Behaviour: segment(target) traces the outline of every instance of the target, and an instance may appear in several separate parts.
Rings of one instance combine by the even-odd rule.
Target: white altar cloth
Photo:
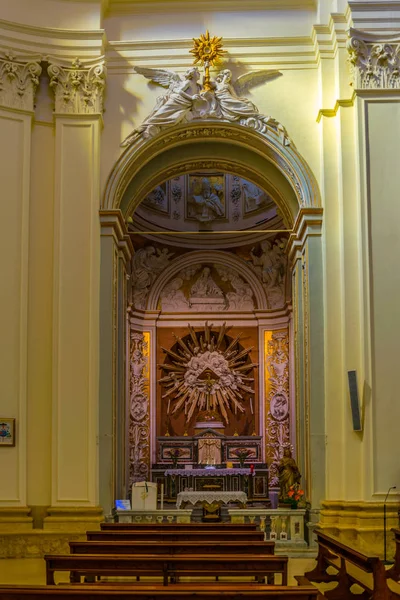
[[[230,502],[238,502],[244,505],[247,503],[247,495],[242,491],[206,491],[186,491],[178,493],[177,498],[176,507],[179,509],[182,503],[188,503],[195,504],[201,500],[210,504],[216,501],[226,504]]]
[[[251,472],[249,468],[234,468],[208,469],[204,468],[186,469],[181,469],[168,469],[164,472],[166,476],[170,475],[171,476],[175,475],[188,476],[210,476],[217,477],[215,476],[234,475],[250,475]]]

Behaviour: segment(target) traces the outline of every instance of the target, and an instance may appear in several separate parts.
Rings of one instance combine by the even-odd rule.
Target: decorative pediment
[[[192,436],[193,439],[197,439],[212,436],[218,438],[225,439],[226,435],[218,431],[213,429],[211,427],[201,431],[201,432],[196,434]]]

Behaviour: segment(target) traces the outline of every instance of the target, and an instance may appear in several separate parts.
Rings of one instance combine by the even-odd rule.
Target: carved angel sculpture
[[[178,73],[162,69],[156,69],[136,67],[135,71],[140,74],[144,75],[147,79],[168,89],[167,93],[157,99],[157,103],[153,110],[140,127],[136,129],[122,142],[121,146],[127,146],[131,144],[138,135],[142,134],[146,137],[151,137],[157,133],[160,128],[179,123],[185,120],[192,108],[194,99],[199,97],[201,88],[198,82],[200,74],[196,67],[189,68],[182,78]]]

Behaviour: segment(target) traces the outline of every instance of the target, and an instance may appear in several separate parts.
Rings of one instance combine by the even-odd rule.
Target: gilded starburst
[[[193,38],[194,46],[190,51],[194,56],[195,58],[194,64],[201,63],[207,63],[212,66],[222,57],[225,52],[222,48],[222,37],[213,36],[211,39],[208,29],[205,34],[201,34],[199,38]]]

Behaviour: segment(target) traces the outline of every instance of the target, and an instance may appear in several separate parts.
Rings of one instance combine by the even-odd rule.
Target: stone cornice
[[[353,83],[355,89],[371,89],[375,90],[394,89],[400,89],[400,34],[390,35],[374,34],[351,28],[348,33],[349,37],[347,44],[347,48],[349,53],[349,61],[352,67]]]
[[[323,213],[323,209],[318,207],[319,208],[302,208],[298,214],[290,236],[287,250],[289,262],[293,265],[300,256],[300,254],[308,237],[315,236],[320,237],[322,233]]]
[[[99,214],[100,218],[101,235],[106,237],[111,236],[113,237],[125,260],[127,262],[131,259],[134,253],[133,245],[130,237],[121,211],[117,209],[115,210],[101,210]]]
[[[72,63],[49,57],[49,66],[47,70],[50,78],[50,85],[53,89],[55,94],[55,112],[59,114],[103,114],[103,101],[106,71],[103,57],[99,60],[83,61],[76,58]]]
[[[239,11],[244,9],[244,4],[242,0],[192,0],[189,2],[174,0],[110,0],[109,10],[111,14],[159,13],[183,12],[197,12],[201,11],[210,12],[214,12],[221,11],[226,12]],[[246,10],[312,10],[316,8],[316,0],[246,0],[245,7]]]
[[[36,89],[39,83],[39,79],[42,69],[40,65],[40,56],[18,56],[10,51],[4,53],[0,51],[0,106],[13,109],[32,112],[34,109],[34,99]]]
[[[72,59],[77,55],[87,59],[99,57],[103,54],[103,50],[105,38],[105,33],[103,29],[97,30],[78,30],[49,28],[33,26],[2,20],[0,18],[0,48],[5,50],[10,48],[19,53],[31,53],[33,50],[42,56],[51,55]]]

